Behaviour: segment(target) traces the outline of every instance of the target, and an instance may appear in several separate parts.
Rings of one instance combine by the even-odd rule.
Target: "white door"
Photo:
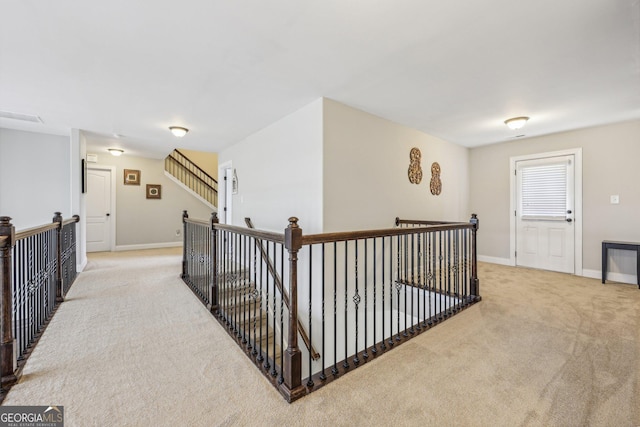
[[[87,252],[111,251],[111,222],[112,218],[111,205],[111,171],[100,169],[88,169],[87,174],[86,215],[86,226]]]
[[[573,154],[532,160],[516,161],[516,265],[568,273],[575,273],[575,228],[574,224],[575,212],[575,161]]]

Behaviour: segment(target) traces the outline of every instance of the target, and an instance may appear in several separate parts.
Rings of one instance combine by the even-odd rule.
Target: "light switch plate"
[[[611,195],[610,198],[610,203],[613,204],[619,204],[619,195]]]

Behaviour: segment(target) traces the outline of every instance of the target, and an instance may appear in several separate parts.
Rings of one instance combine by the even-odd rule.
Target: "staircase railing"
[[[430,328],[480,300],[476,252],[477,219],[474,215],[470,223],[420,224],[417,220],[415,226],[376,230],[305,235],[293,216],[283,234],[243,228],[211,222],[210,259],[196,255],[191,249],[185,251],[184,271],[190,271],[189,264],[197,261],[210,268],[208,294],[218,302],[211,303],[212,312],[250,358],[289,402],[300,398]],[[307,348],[298,346],[298,331],[303,328],[308,332],[310,348],[318,346],[320,357],[316,360]],[[185,244],[193,248],[192,238],[185,235]],[[277,291],[276,277],[280,277],[282,292]],[[289,307],[281,295],[289,294]]]
[[[214,207],[218,206],[218,181],[212,177],[177,149],[176,149],[165,158],[165,171],[174,177],[180,182]]]
[[[284,300],[285,305],[288,310],[290,306],[289,297],[283,286],[281,278],[277,272],[272,260],[270,259],[265,250],[261,241],[257,241],[256,244],[262,258],[266,264],[269,273],[271,274],[277,288]],[[316,349],[312,346],[308,335],[300,320],[298,318],[298,331],[307,349],[310,353],[313,360],[318,360],[320,356]],[[252,229],[255,228],[250,218],[245,218],[246,226]]]
[[[65,221],[59,212],[56,212],[52,223],[16,232],[10,217],[0,216],[0,353],[1,387],[5,390],[19,380],[23,366],[57,308],[64,299],[76,277],[76,223],[80,220],[77,215]]]

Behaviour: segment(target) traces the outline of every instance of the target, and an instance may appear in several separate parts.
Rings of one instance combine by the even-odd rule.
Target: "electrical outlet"
[[[619,195],[611,195],[610,198],[610,203],[613,204],[619,204]]]

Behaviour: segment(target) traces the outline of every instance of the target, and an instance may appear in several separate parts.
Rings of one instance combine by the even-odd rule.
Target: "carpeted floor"
[[[640,292],[635,285],[607,283],[568,275],[484,264],[479,269],[483,301],[403,345],[291,405],[264,379],[179,278],[180,262],[179,249],[136,252],[92,254],[86,270],[78,278],[27,363],[22,379],[8,394],[3,405],[64,405],[66,426],[126,426],[345,425],[568,426],[640,426]]]

